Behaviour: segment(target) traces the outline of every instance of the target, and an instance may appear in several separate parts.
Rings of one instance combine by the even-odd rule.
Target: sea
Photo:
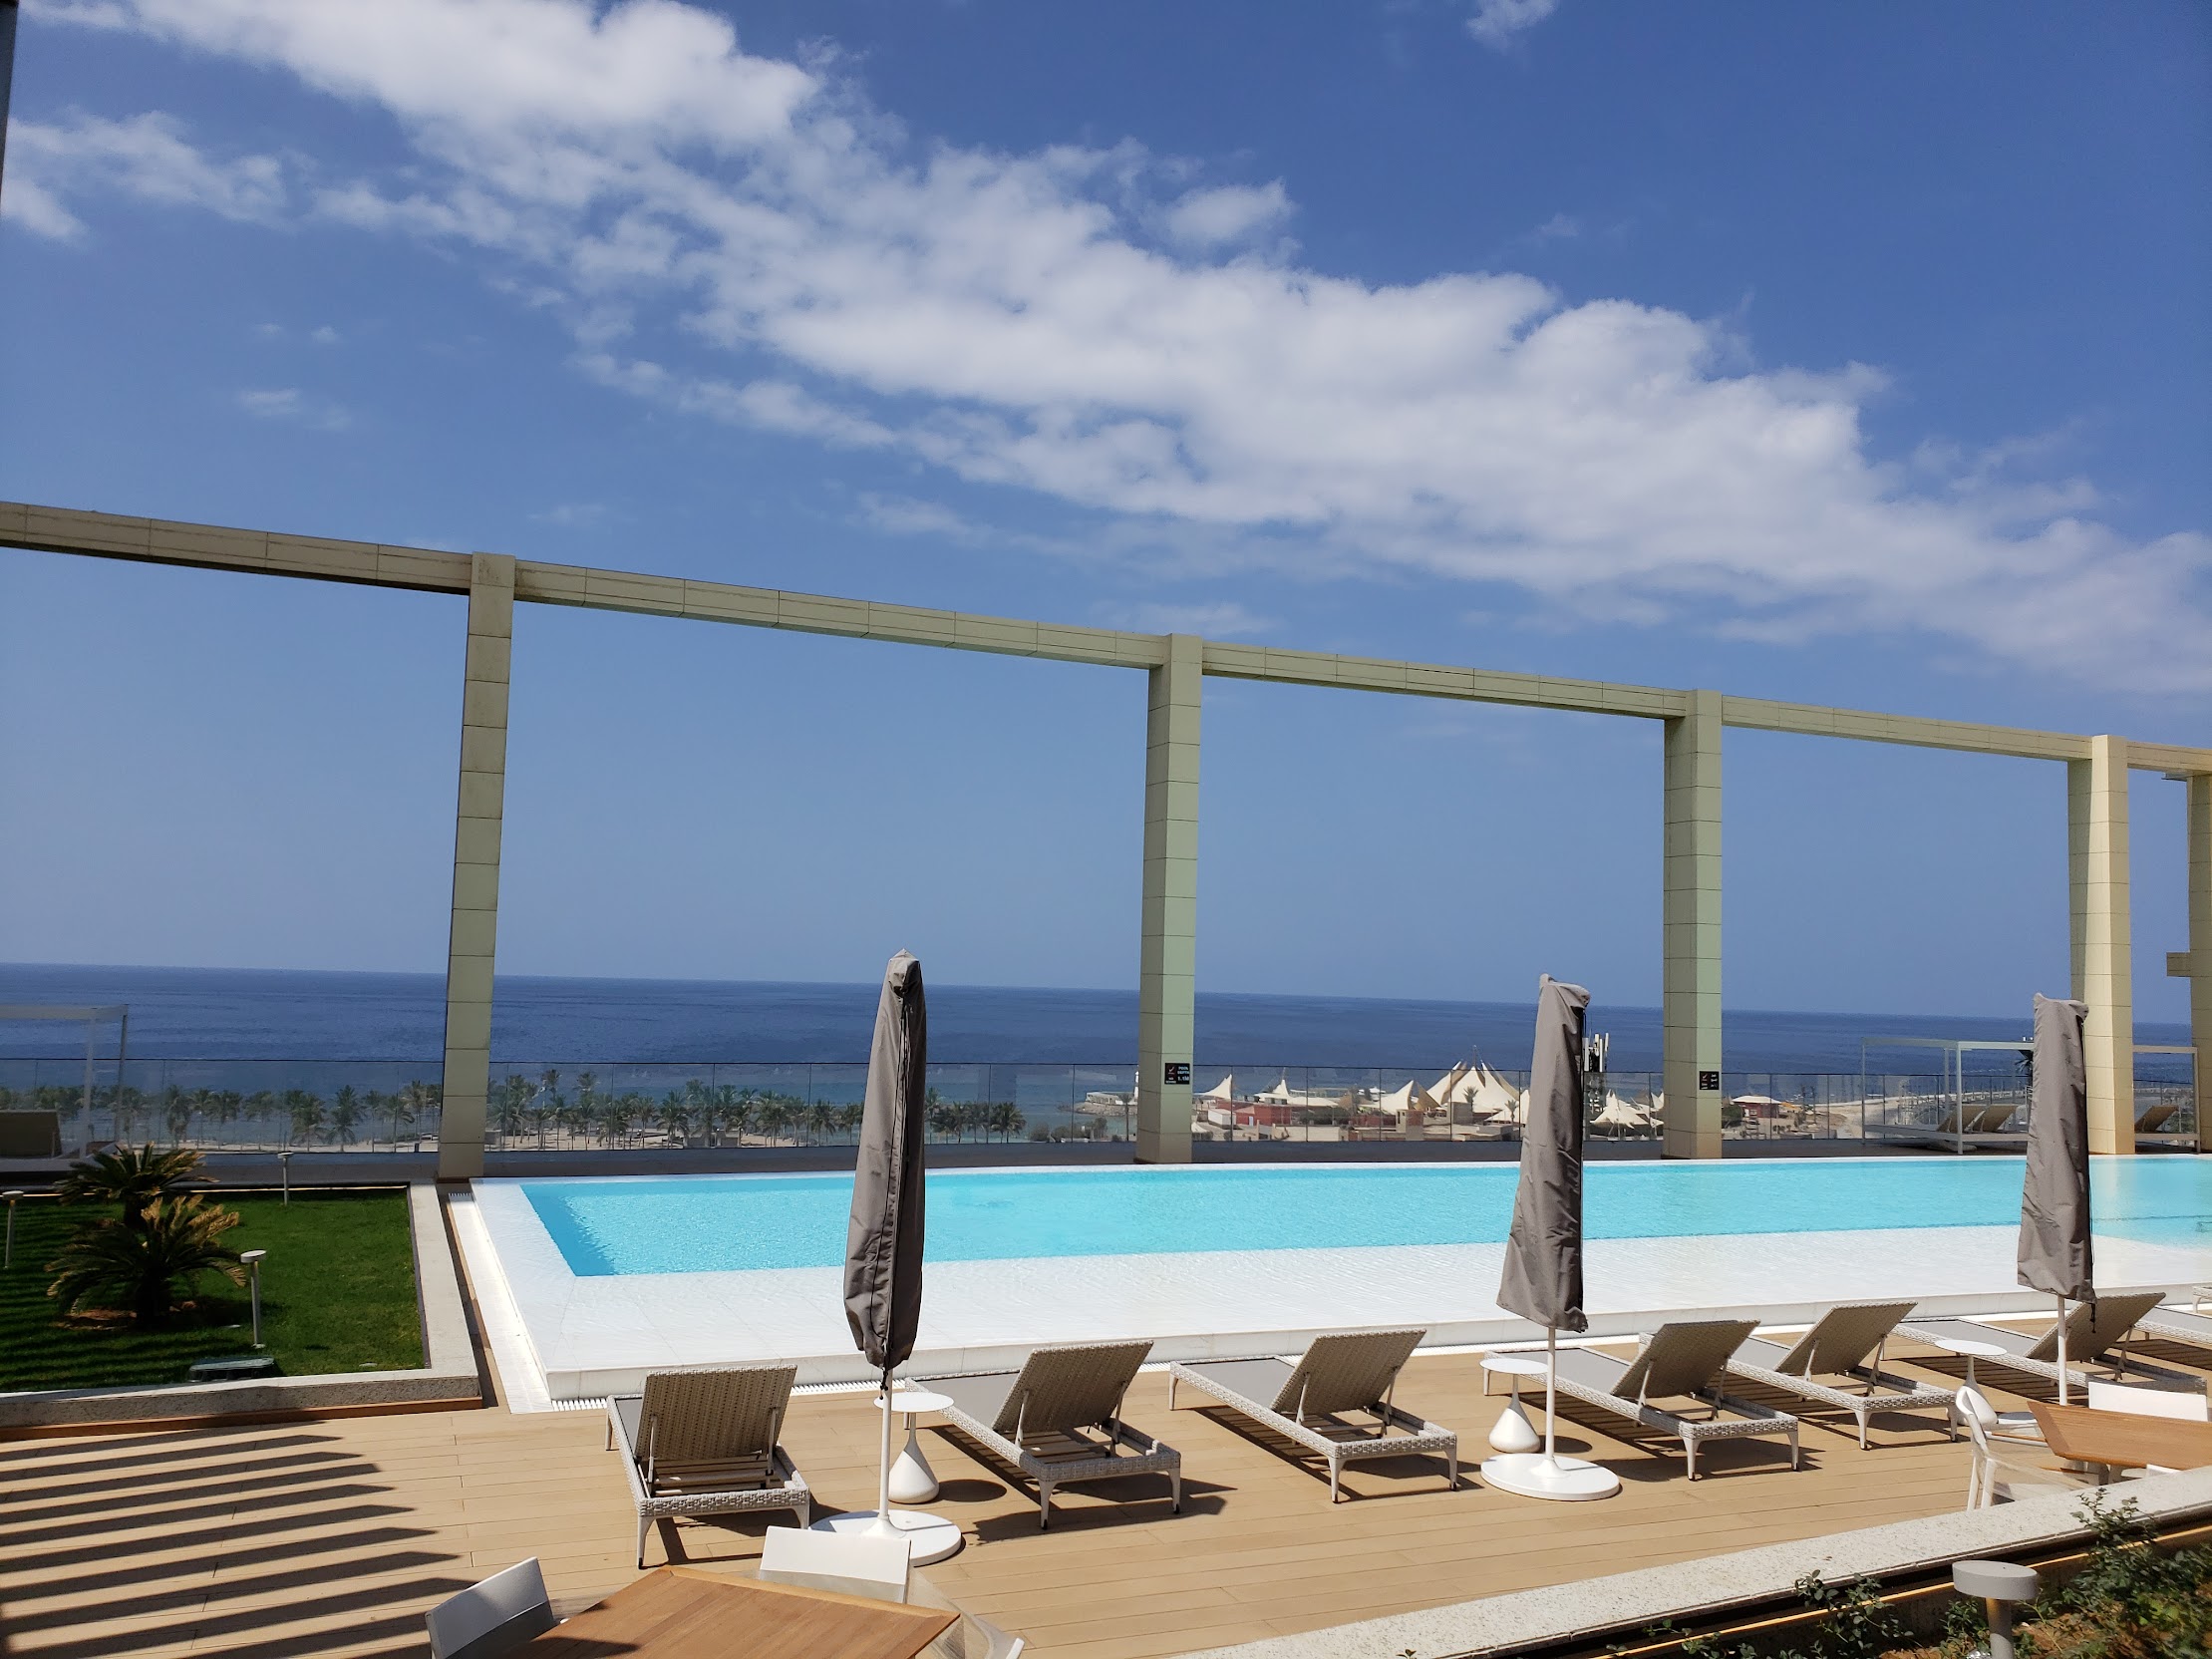
[[[436,974],[20,964],[0,964],[0,1004],[129,1006],[129,1048],[135,1059],[436,1062],[442,1053],[443,979]],[[492,1043],[495,1064],[569,1067],[629,1064],[858,1064],[866,1061],[879,988],[866,984],[502,976],[496,981]],[[1504,1072],[1528,1065],[1534,1004],[1199,992],[1195,1002],[1197,1069],[1371,1068],[1439,1071],[1471,1055]],[[928,989],[929,1050],[933,1064],[1130,1066],[1135,1062],[1135,991],[931,984]],[[2015,1017],[1727,1010],[1724,1063],[1731,1074],[1858,1074],[1862,1039],[1900,1036],[2024,1043],[2031,1028],[2028,1008]],[[1658,1008],[1593,1003],[1589,1030],[1610,1037],[1609,1069],[1656,1072],[1661,1062]],[[0,1020],[0,1057],[67,1057],[85,1052],[82,1025]],[[1898,1073],[1939,1071],[1941,1050],[1882,1049],[1877,1069]],[[2185,1026],[2139,1024],[2138,1044],[2187,1044]],[[2154,1075],[2166,1057],[2145,1057],[2145,1075]]]

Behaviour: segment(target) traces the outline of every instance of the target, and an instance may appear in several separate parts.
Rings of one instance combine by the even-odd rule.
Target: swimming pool
[[[929,1175],[927,1259],[936,1262],[1501,1242],[1507,1233],[1517,1169],[1509,1164],[1425,1164],[954,1169]],[[2023,1160],[1939,1158],[1591,1164],[1586,1171],[1585,1227],[1593,1240],[2010,1225],[2018,1221]],[[852,1178],[842,1173],[680,1177],[575,1177],[518,1184],[570,1272],[579,1278],[837,1266],[843,1259]],[[2091,1203],[2098,1234],[2198,1251],[2212,1274],[2212,1158],[2160,1157],[2094,1161]]]

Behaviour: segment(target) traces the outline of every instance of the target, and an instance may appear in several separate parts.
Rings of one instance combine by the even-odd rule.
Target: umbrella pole
[[[878,1502],[874,1524],[867,1530],[879,1534],[897,1533],[898,1529],[891,1518],[888,1483],[891,1458],[892,1430],[892,1369],[886,1366],[881,1377],[882,1399],[882,1426],[879,1465]]]
[[[1547,1357],[1546,1424],[1544,1448],[1544,1459],[1547,1465],[1556,1466],[1555,1447],[1556,1389],[1556,1327],[1547,1325]]]
[[[2061,1295],[2056,1298],[2057,1313],[2056,1354],[2058,1373],[2057,1391],[2059,1404],[2064,1407],[2068,1402],[2068,1389],[2066,1364],[2067,1299]]]

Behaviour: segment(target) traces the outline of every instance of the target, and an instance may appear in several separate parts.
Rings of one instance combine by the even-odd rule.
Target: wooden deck
[[[1594,1504],[1546,1504],[1514,1498],[1468,1479],[1446,1493],[1435,1463],[1355,1466],[1346,1486],[1357,1496],[1331,1508],[1323,1478],[1245,1435],[1217,1410],[1165,1410],[1165,1376],[1146,1373],[1131,1392],[1128,1420],[1183,1451],[1186,1512],[1167,1513],[1164,1480],[1142,1478],[1065,1493],[1042,1534],[1033,1499],[944,1432],[924,1434],[945,1493],[931,1508],[961,1520],[970,1543],[927,1575],[962,1607],[1023,1634],[1049,1659],[1110,1659],[1175,1652],[1943,1511],[1963,1501],[1967,1455],[1937,1428],[1901,1419],[1877,1425],[1875,1449],[1860,1453],[1845,1427],[1807,1425],[1804,1469],[1790,1473],[1782,1442],[1720,1444],[1700,1456],[1709,1477],[1685,1481],[1679,1456],[1623,1442],[1582,1415],[1562,1448],[1609,1462],[1625,1479],[1621,1496]],[[179,1433],[47,1440],[0,1445],[0,1596],[7,1653],[59,1659],[219,1653],[270,1658],[425,1652],[423,1609],[474,1579],[534,1553],[565,1612],[633,1578],[627,1491],[595,1412],[517,1416],[493,1409]],[[861,1394],[797,1400],[786,1442],[822,1499],[855,1508],[872,1503],[876,1416]],[[1417,1358],[1398,1391],[1401,1403],[1461,1430],[1470,1474],[1503,1396],[1484,1401],[1473,1356]],[[649,1557],[750,1572],[766,1518],[664,1524]]]

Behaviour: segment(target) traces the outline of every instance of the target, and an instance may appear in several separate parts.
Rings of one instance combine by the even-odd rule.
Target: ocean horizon
[[[0,963],[0,1004],[129,1005],[132,1056],[148,1059],[437,1062],[442,1052],[443,976],[333,970],[195,968]],[[865,1062],[877,997],[876,984],[499,976],[491,1037],[495,1064],[852,1064]],[[1210,1067],[1442,1068],[1473,1055],[1502,1070],[1526,1067],[1535,1004],[1200,991],[1196,999],[1196,1065]],[[930,985],[932,1063],[1014,1065],[1134,1065],[1137,1000],[1135,990]],[[1858,1073],[1861,1039],[1891,1036],[2011,1042],[2028,1038],[2030,1010],[2015,1016],[1726,1009],[1724,1066],[1732,1073]],[[1614,1071],[1652,1071],[1660,1067],[1660,1010],[1605,1002],[1592,1002],[1590,1031],[1610,1035]],[[0,1056],[60,1058],[84,1052],[81,1028],[0,1021]],[[1894,1072],[1938,1069],[1937,1050],[1890,1050],[1880,1064]],[[2186,1026],[2141,1022],[2137,1042],[2186,1044]]]

